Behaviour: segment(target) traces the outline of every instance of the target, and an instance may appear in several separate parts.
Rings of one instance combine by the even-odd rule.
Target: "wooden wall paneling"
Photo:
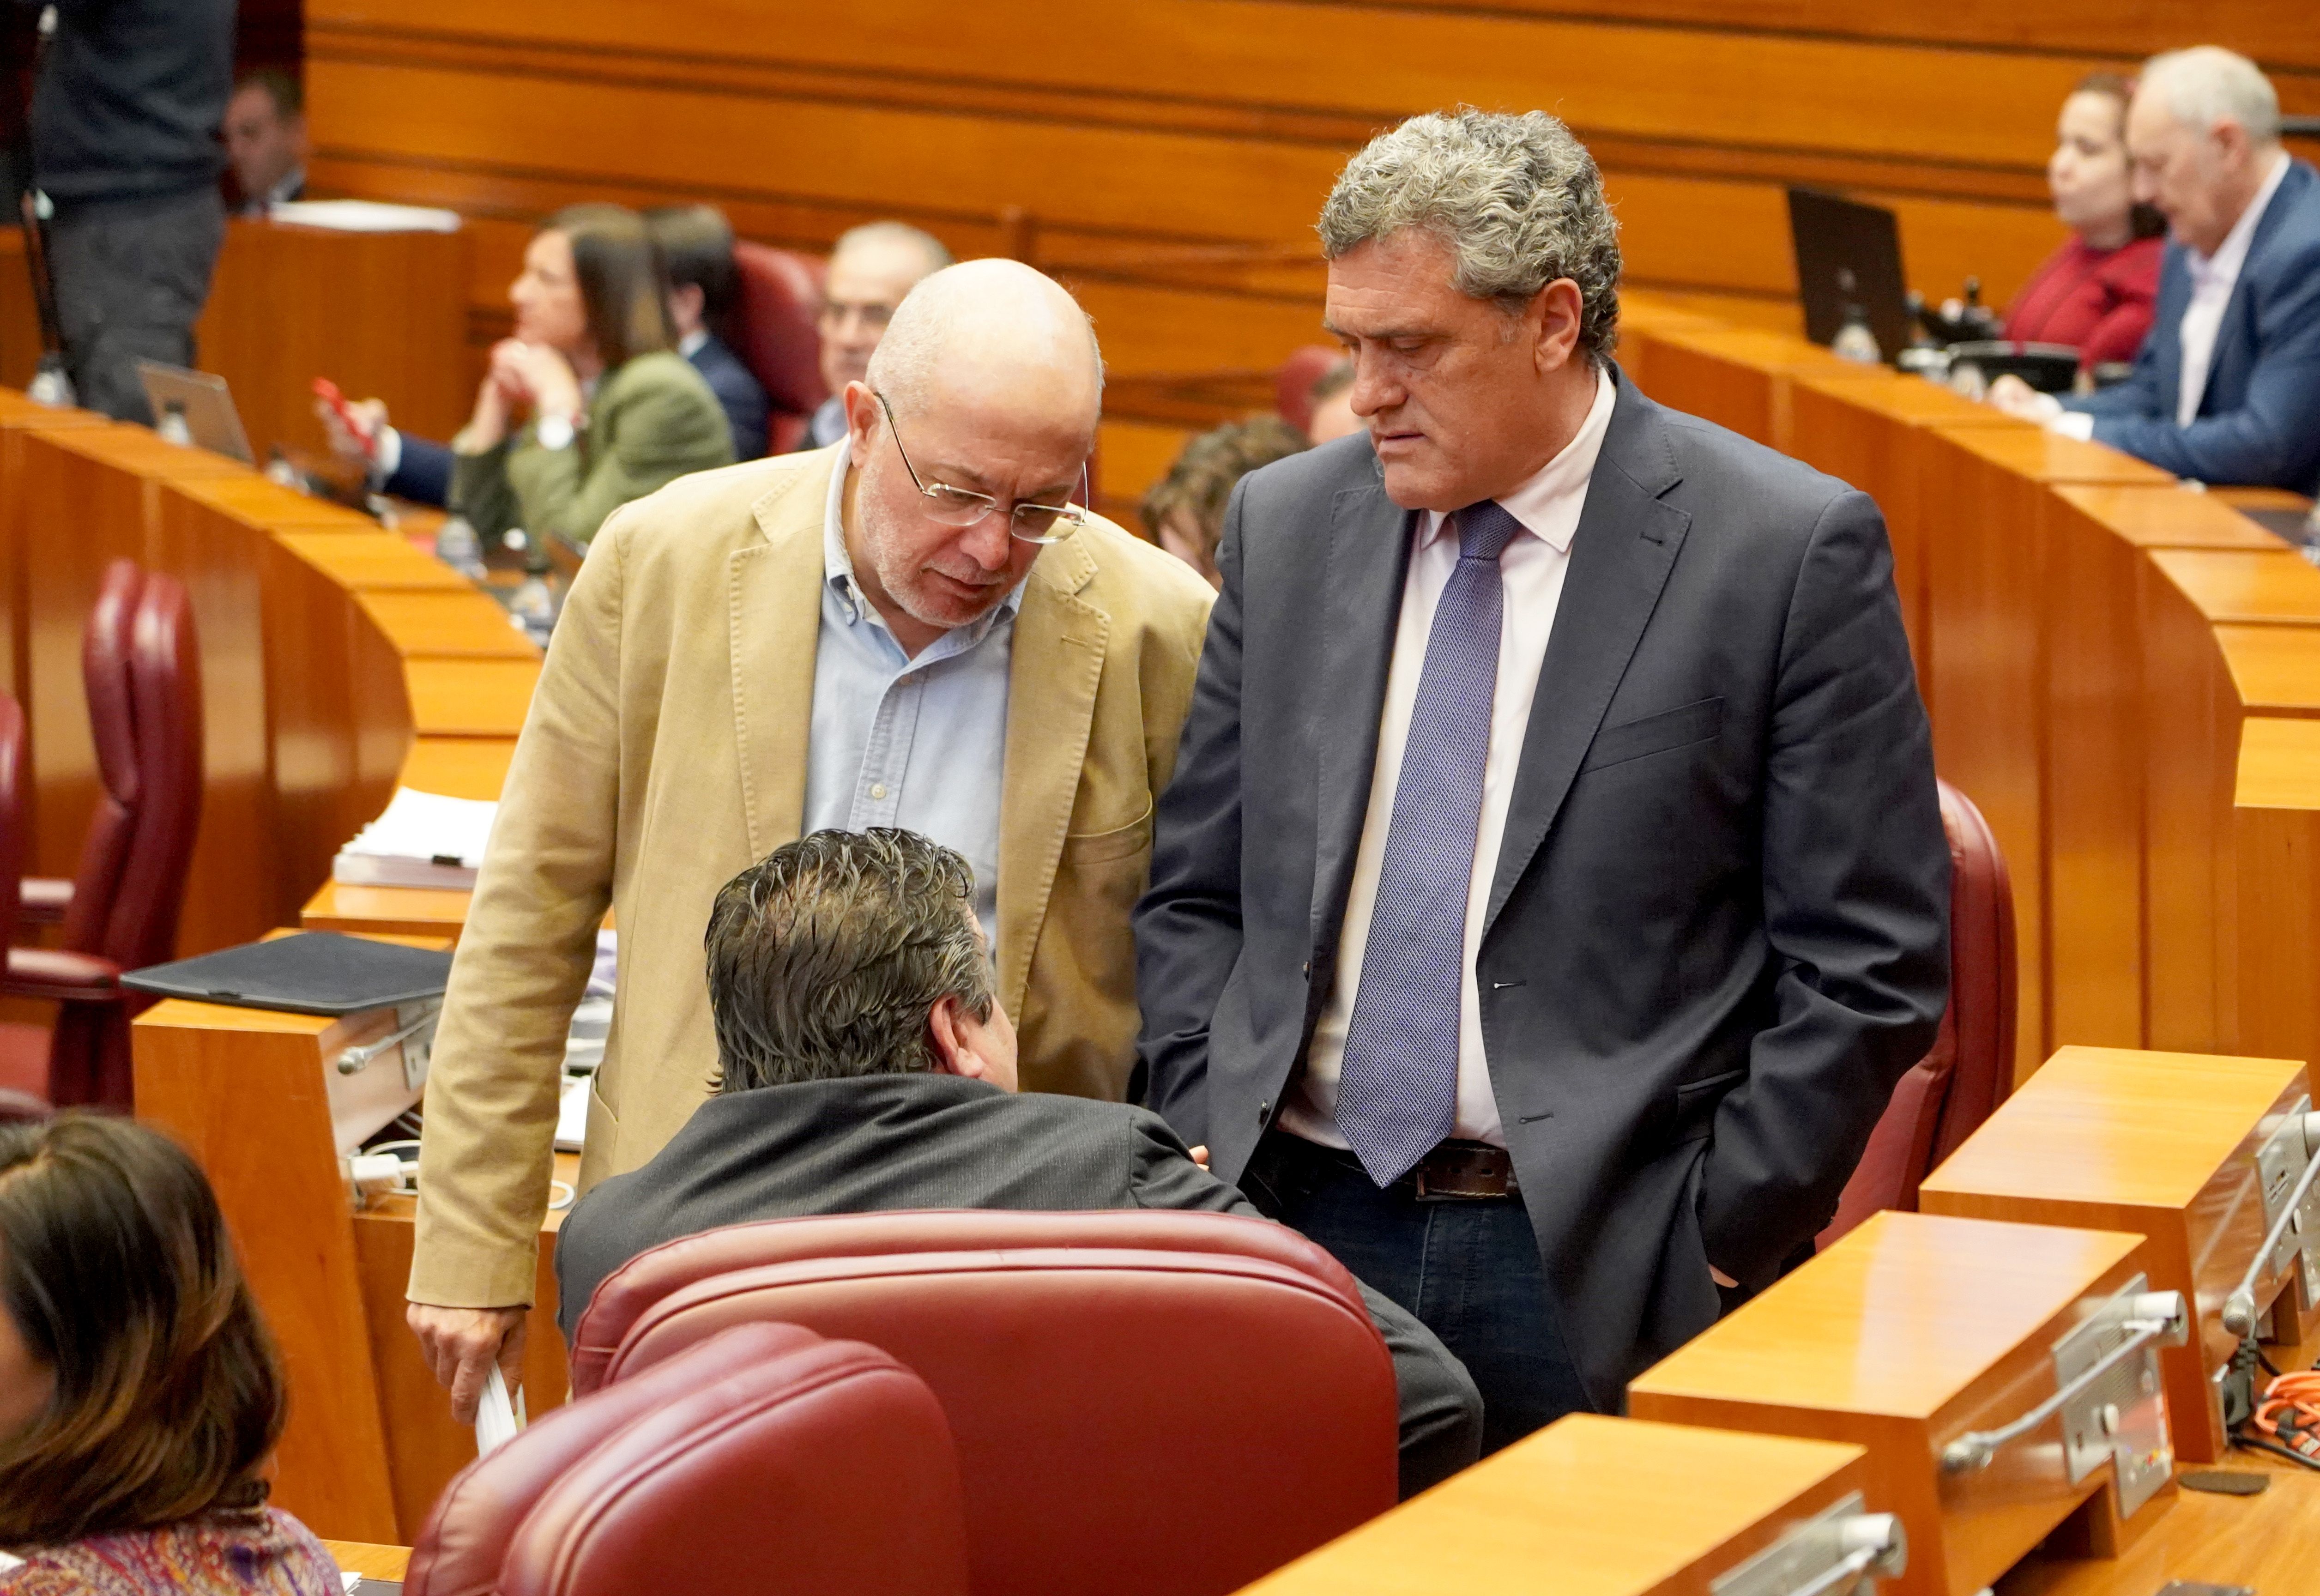
[[[178,950],[187,955],[248,941],[285,922],[295,901],[278,875],[284,857],[273,842],[278,834],[268,721],[264,569],[267,536],[262,528],[171,493],[167,483],[154,485],[156,513],[149,539],[150,566],[184,581],[191,599],[199,644],[204,734],[204,803],[178,931]]]
[[[97,781],[81,670],[81,638],[105,567],[115,558],[151,562],[150,535],[159,483],[239,474],[245,468],[222,457],[169,445],[144,428],[111,426],[28,435],[24,440],[23,532],[27,552],[25,599],[30,669],[24,696],[34,773],[34,847],[27,866],[35,874],[70,877],[77,865],[82,836],[96,801]]]
[[[2252,717],[2243,721],[2236,776],[2234,845],[2238,927],[2230,976],[2236,998],[2238,1034],[2252,1043],[2310,1064],[2320,1057],[2320,720]]]
[[[466,340],[467,241],[463,233],[353,233],[235,219],[218,264],[212,297],[196,329],[199,364],[229,378],[248,436],[261,462],[276,444],[320,454],[328,447],[310,387],[315,376],[331,376],[350,396],[383,396],[395,418],[421,436],[449,437],[469,409],[464,363],[450,357]]]

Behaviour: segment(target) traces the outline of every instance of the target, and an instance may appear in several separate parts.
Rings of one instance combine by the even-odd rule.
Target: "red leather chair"
[[[1281,365],[1275,377],[1276,412],[1300,432],[1309,431],[1315,408],[1311,389],[1345,355],[1335,346],[1315,345],[1301,346]]]
[[[55,1106],[86,1102],[127,1111],[131,1105],[130,1020],[153,1001],[119,986],[120,974],[172,957],[202,800],[203,726],[199,657],[189,599],[181,582],[122,560],[109,567],[84,637],[84,676],[101,789],[72,881],[26,877],[21,884],[22,919],[63,922],[58,948],[9,948],[0,993],[59,1001],[63,1006],[53,1032],[21,1026],[0,1027],[0,1084],[37,1091]]]
[[[575,1329],[571,1362],[575,1392],[619,1382],[732,1324],[774,1319],[882,1347],[925,1378],[947,1413],[964,1473],[973,1587],[985,1596],[1222,1596],[1394,1505],[1397,1490],[1397,1401],[1392,1364],[1350,1276],[1324,1250],[1280,1225],[1207,1212],[910,1212],[766,1221],[710,1231],[645,1253],[603,1283]]]
[[[939,1408],[920,1381],[885,1354],[857,1343],[827,1341],[794,1326],[755,1324],[737,1327],[619,1384],[557,1409],[459,1474],[439,1499],[416,1540],[403,1585],[407,1596],[631,1596],[635,1593],[785,1591],[799,1596],[966,1596],[965,1527],[956,1457]]]
[[[2012,1084],[2016,1018],[2016,958],[2010,881],[2002,853],[1983,815],[1965,795],[1944,782],[1939,784],[1941,812],[1953,861],[1951,995],[1933,1050],[1899,1083],[1830,1222],[1817,1239],[1824,1248],[1870,1215],[1887,1209],[1917,1210],[1920,1183],[2003,1102]]]
[[[782,453],[796,449],[804,440],[806,421],[829,394],[820,372],[818,320],[827,265],[820,258],[747,241],[736,241],[737,292],[730,330],[736,353],[766,389],[770,404],[768,452]]]

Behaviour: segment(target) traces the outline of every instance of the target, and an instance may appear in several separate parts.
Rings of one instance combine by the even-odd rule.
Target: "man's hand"
[[[1201,1145],[1189,1148],[1189,1156],[1199,1166],[1205,1170],[1210,1167],[1210,1149],[1206,1145]]]
[[[2053,395],[2034,391],[2021,377],[2009,373],[1999,376],[1989,385],[1985,402],[2008,415],[2043,424],[2062,413],[2061,402]]]
[[[334,405],[317,398],[313,410],[323,425],[333,456],[357,467],[368,467],[372,458],[372,446],[381,429],[387,423],[387,409],[382,401],[373,398],[349,404],[346,408],[358,425],[365,429],[360,436],[350,428]]]
[[[473,1425],[489,1370],[496,1361],[512,1395],[520,1383],[528,1310],[521,1307],[475,1309],[445,1307],[412,1302],[406,1307],[406,1323],[421,1344],[422,1353],[438,1381],[450,1391],[454,1416],[462,1425]]]

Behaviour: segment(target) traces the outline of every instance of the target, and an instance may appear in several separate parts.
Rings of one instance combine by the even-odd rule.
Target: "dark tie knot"
[[[1514,537],[1523,529],[1514,515],[1497,502],[1486,500],[1467,506],[1455,512],[1462,560],[1479,560],[1495,564]]]

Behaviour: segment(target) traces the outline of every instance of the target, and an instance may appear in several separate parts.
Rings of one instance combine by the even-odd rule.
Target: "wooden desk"
[[[2294,715],[2320,713],[2320,628],[2283,625],[2220,624],[2213,631],[2243,707],[2250,714]]]
[[[277,531],[276,542],[350,590],[364,592],[426,592],[464,594],[475,592],[474,584],[458,571],[412,548],[407,542],[376,528],[371,536],[350,536],[340,533]]]
[[[362,933],[440,936],[455,941],[464,927],[472,895],[465,891],[341,884],[327,880],[310,898],[299,914],[304,929]]]
[[[2297,553],[2276,548],[2269,550],[2162,550],[2152,554],[2152,561],[2214,622],[2320,624],[2320,571]]]
[[[421,737],[414,741],[403,770],[403,783],[418,790],[462,798],[497,800],[503,788],[515,745],[513,737],[458,736]],[[495,665],[470,667],[474,669],[496,669]]]
[[[465,593],[367,592],[358,596],[362,608],[382,632],[406,657],[521,659],[537,661],[541,654],[494,601],[471,589]]]
[[[513,738],[521,731],[542,667],[537,659],[454,659],[412,657],[404,661],[404,677],[411,702],[414,730],[423,738]]]

